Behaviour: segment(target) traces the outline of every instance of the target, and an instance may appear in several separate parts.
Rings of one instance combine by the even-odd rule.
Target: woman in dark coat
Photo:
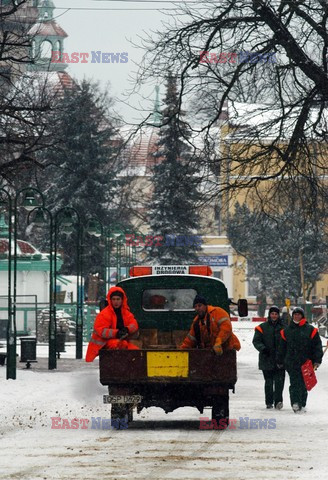
[[[305,408],[308,394],[305,385],[301,368],[304,363],[309,359],[311,360],[314,368],[318,368],[321,363],[323,354],[321,340],[318,331],[318,329],[307,323],[304,314],[304,310],[297,306],[293,311],[291,324],[281,332],[282,339],[279,346],[278,359],[278,364],[285,366],[290,378],[290,387],[289,389],[291,406],[295,413],[301,412]]]
[[[273,404],[279,411],[283,406],[283,392],[285,377],[285,369],[278,367],[277,357],[278,351],[278,347],[280,340],[280,331],[284,328],[278,307],[272,306],[269,310],[268,320],[262,323],[256,327],[253,339],[253,345],[259,352],[259,369],[262,370],[265,382],[265,400],[267,408],[273,408]]]

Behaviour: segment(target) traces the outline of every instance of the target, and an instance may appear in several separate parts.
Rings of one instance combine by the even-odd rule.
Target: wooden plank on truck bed
[[[160,344],[167,345],[172,344],[172,333],[171,331],[167,332],[163,331],[158,331],[158,345],[162,345]]]
[[[158,330],[156,329],[140,329],[139,331],[140,333],[138,339],[142,341],[143,348],[147,348],[151,345],[157,345],[158,343]]]

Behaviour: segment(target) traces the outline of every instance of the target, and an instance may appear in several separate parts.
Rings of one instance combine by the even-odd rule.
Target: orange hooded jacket
[[[115,292],[120,292],[123,294],[123,298],[121,310],[124,326],[128,328],[130,335],[138,331],[138,325],[134,316],[130,311],[127,302],[127,297],[123,289],[115,286],[109,289],[107,296],[108,306],[103,309],[97,316],[94,323],[94,328],[88,347],[86,355],[86,362],[91,362],[99,355],[99,350],[111,341],[117,338],[118,329],[116,328],[117,322],[117,318],[111,303],[110,296]],[[122,340],[122,348],[128,348],[129,342]],[[117,344],[116,348],[120,348],[120,344],[118,340],[115,340],[115,345]]]
[[[229,314],[222,308],[209,305],[207,307],[207,313],[204,319],[204,325],[200,321],[200,333],[201,343],[200,348],[209,348],[218,346],[222,346],[223,351],[235,349],[235,350],[239,351],[241,347],[240,343],[237,337],[233,334],[231,322]],[[198,314],[194,319],[192,325],[188,334],[181,345],[179,349],[191,349],[197,347],[197,341],[195,333],[195,325],[199,320]],[[210,335],[208,332],[206,318],[208,314],[210,322]]]

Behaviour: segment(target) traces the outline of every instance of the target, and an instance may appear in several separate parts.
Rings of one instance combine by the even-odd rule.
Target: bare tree
[[[207,159],[213,171],[219,172],[219,182],[212,181],[212,194],[217,195],[219,191],[233,196],[239,188],[249,192],[266,207],[277,198],[285,187],[298,190],[300,197],[304,199],[304,206],[310,213],[325,197],[325,176],[328,172],[327,151],[327,108],[328,96],[327,61],[328,37],[327,29],[328,3],[324,0],[223,0],[203,2],[197,5],[188,5],[171,16],[172,20],[156,35],[143,40],[147,50],[138,81],[143,83],[152,75],[165,77],[167,65],[180,76],[180,86],[179,109],[186,108],[185,104],[192,102],[197,107],[190,121],[190,126],[200,125],[199,131],[209,132],[212,126],[217,124],[228,108],[227,132],[223,139],[220,155]]]
[[[16,174],[33,166],[41,166],[36,159],[36,152],[41,149],[51,141],[51,137],[46,135],[47,125],[47,114],[52,108],[59,91],[49,88],[45,77],[35,75],[31,72],[27,72],[27,66],[32,64],[31,53],[32,38],[29,33],[31,26],[36,22],[38,15],[38,8],[31,6],[33,2],[26,0],[10,0],[0,2],[0,181],[11,183]]]

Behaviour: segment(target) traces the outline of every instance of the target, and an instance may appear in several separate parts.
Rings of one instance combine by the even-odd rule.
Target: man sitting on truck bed
[[[130,312],[127,301],[127,297],[124,291],[121,287],[112,287],[109,291],[107,295],[108,306],[103,309],[97,316],[94,325],[94,329],[88,347],[86,355],[86,361],[91,362],[96,358],[101,348],[110,349],[119,349],[138,350],[139,348],[127,340],[128,336],[137,332],[139,327],[134,315]]]
[[[217,355],[221,355],[225,351],[234,349],[238,351],[241,347],[238,339],[232,332],[232,327],[229,315],[223,308],[207,305],[206,299],[200,295],[196,295],[193,305],[197,315],[194,319],[189,332],[179,349],[205,348],[212,348]]]

